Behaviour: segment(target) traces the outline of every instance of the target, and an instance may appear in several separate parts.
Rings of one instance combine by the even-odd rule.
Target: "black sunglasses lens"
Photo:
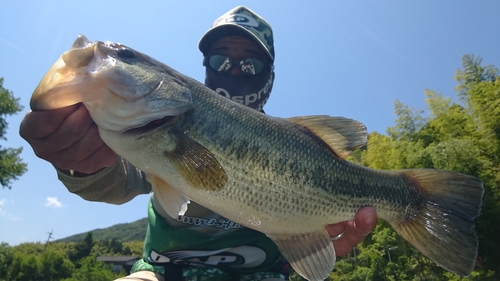
[[[239,66],[241,70],[244,75],[253,76],[259,74],[263,71],[265,67],[265,63],[259,59],[253,58],[246,58],[248,59],[243,59],[239,61]],[[233,60],[227,56],[221,55],[213,55],[208,58],[208,65],[214,70],[220,72],[228,72],[232,68],[233,64]]]
[[[252,76],[255,75],[260,74],[264,68],[265,64],[260,60],[255,58],[247,58],[249,59],[244,59],[240,61],[240,64],[241,70],[243,74]]]
[[[214,55],[210,57],[208,61],[211,68],[216,71],[221,72],[226,72],[230,70],[232,66],[232,64],[230,58],[226,56],[220,55]]]

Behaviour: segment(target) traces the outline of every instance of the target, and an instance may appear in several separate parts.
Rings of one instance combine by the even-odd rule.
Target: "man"
[[[263,234],[237,224],[193,202],[184,216],[174,220],[162,209],[153,192],[148,208],[149,225],[144,247],[143,258],[137,262],[132,270],[134,274],[119,280],[268,280],[284,278],[288,267],[274,243]],[[28,113],[21,124],[20,133],[31,145],[38,156],[50,162],[56,167],[59,178],[69,190],[87,200],[121,204],[127,202],[137,195],[151,193],[151,185],[146,181],[143,173],[115,154],[99,137],[96,127],[82,104],[51,111]],[[272,29],[266,21],[249,9],[240,6],[231,10],[215,21],[212,27],[200,40],[199,47],[204,56],[203,64],[206,68],[206,85],[218,93],[261,112],[271,92],[274,79],[274,60],[275,56]],[[328,229],[338,255],[345,255],[372,230],[376,222],[375,209],[367,207],[358,212],[354,221],[329,225]]]

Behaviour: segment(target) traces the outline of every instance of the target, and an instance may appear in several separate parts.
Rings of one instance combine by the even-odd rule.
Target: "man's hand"
[[[371,207],[364,207],[357,212],[354,220],[342,222],[336,224],[328,225],[327,230],[331,237],[335,237],[340,234],[343,233],[339,239],[333,241],[335,251],[337,256],[342,256],[347,254],[351,251],[353,247],[360,243],[374,228],[377,222],[377,217],[376,210]]]
[[[83,104],[77,104],[75,105],[53,110],[30,112],[24,117],[20,127],[20,134],[32,147],[37,156],[51,163],[58,168],[64,170],[74,170],[79,172],[88,174],[96,172],[101,169],[112,165],[116,159],[117,155],[103,142],[98,133],[97,127],[91,118],[87,110]]]

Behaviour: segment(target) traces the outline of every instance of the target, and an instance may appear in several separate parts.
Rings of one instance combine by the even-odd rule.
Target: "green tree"
[[[470,98],[470,89],[478,84],[478,83],[495,81],[498,77],[499,73],[498,69],[491,65],[482,66],[482,58],[479,56],[475,57],[471,54],[467,54],[462,57],[462,69],[457,70],[454,79],[459,83],[455,89],[458,93],[458,97],[463,101],[469,104]]]
[[[470,111],[477,124],[477,129],[474,139],[480,152],[479,157],[483,167],[479,172],[480,178],[485,182],[485,192],[482,211],[477,227],[480,234],[480,262],[484,267],[496,270],[496,277],[500,279],[500,240],[499,235],[500,229],[500,111],[498,107],[500,99],[500,78],[498,69],[491,65],[481,66],[482,59],[480,57],[464,56],[463,61],[463,70],[457,70],[456,80],[460,83],[457,87],[461,91],[462,97],[470,106]]]
[[[123,254],[125,255],[142,256],[142,254],[144,242],[143,240],[137,241],[138,240],[135,241],[123,242],[124,250],[125,252],[127,248],[131,251],[127,255],[124,251]]]
[[[0,279],[1,281],[6,280],[10,280],[11,278],[10,274],[10,270],[13,264],[14,260],[15,257],[14,252],[10,246],[6,243],[2,242],[1,244],[0,242]]]
[[[443,270],[418,253],[414,248],[400,238],[384,223],[379,223],[375,231],[356,248],[352,255],[339,260],[335,271],[329,277],[333,280],[500,280],[500,98],[500,80],[497,69],[490,65],[483,67],[481,58],[466,54],[462,59],[463,69],[457,71],[455,78],[459,84],[456,88],[461,104],[430,90],[425,91],[428,114],[426,118],[421,117],[423,112],[404,105],[398,101],[395,102],[396,121],[394,126],[387,129],[387,136],[373,132],[369,136],[367,148],[354,158],[364,165],[378,169],[435,168],[455,171],[479,177],[483,180],[485,189],[481,213],[477,220],[476,229],[479,240],[479,255],[476,268],[468,279]]]
[[[43,280],[41,272],[42,270],[42,264],[40,258],[35,254],[30,254],[26,255],[22,254],[18,254],[15,258],[12,265],[10,275],[13,281],[26,281]]]
[[[62,279],[62,281],[78,281],[83,280],[102,281],[106,281],[113,280],[119,277],[121,275],[117,275],[112,272],[110,267],[99,261],[98,261],[93,257],[86,257],[81,260],[81,266],[73,272],[71,278]],[[121,274],[122,277],[125,274]]]
[[[110,266],[96,260],[95,252],[89,250],[95,244],[90,233],[88,233],[83,240],[77,243],[53,242],[48,245],[37,243],[25,243],[12,247],[5,243],[0,243],[0,281],[22,281],[26,280],[35,281],[39,280],[41,281],[64,280],[68,281],[83,280],[112,280],[125,275],[125,273],[117,274],[113,273]],[[75,258],[77,253],[82,256],[74,263],[69,259],[70,254]]]
[[[396,100],[394,104],[395,108],[395,112],[397,116],[396,125],[387,129],[387,132],[390,137],[396,140],[401,140],[412,141],[416,138],[418,133],[425,123],[426,119],[421,116],[422,110],[416,110],[407,106]]]
[[[102,244],[102,248],[100,246],[100,250],[101,249],[103,249],[106,254],[112,255],[117,254],[121,254],[123,250],[123,244],[119,241],[114,238],[110,239],[108,239],[100,242],[101,246]]]
[[[0,144],[0,185],[4,188],[11,188],[11,182],[27,171],[26,164],[22,162],[19,156],[23,148],[3,148]],[[6,140],[5,135],[8,124],[5,118],[9,115],[12,115],[22,110],[23,108],[19,103],[19,98],[14,98],[13,93],[3,87],[3,78],[0,77],[0,139]]]
[[[91,252],[94,245],[94,241],[91,232],[89,232],[82,241],[77,243],[69,253],[68,255],[70,260],[74,263],[75,263],[86,257],[90,255]]]
[[[60,253],[53,251],[45,251],[41,256],[41,272],[42,280],[47,281],[54,281],[59,280],[70,277],[73,270],[74,270],[74,266],[72,262],[66,257]]]

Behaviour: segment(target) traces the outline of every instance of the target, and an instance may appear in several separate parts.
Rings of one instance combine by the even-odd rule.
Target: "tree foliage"
[[[0,185],[4,188],[11,188],[11,182],[27,171],[26,164],[22,162],[19,156],[23,148],[3,148],[0,144]],[[19,103],[19,98],[14,98],[13,93],[3,87],[3,78],[0,77],[0,139],[6,140],[5,134],[8,127],[8,123],[6,119],[6,116],[12,115],[22,110],[23,108]]]
[[[82,241],[77,243],[69,253],[69,258],[72,262],[76,263],[90,255],[91,252],[94,245],[94,241],[91,232],[89,232]]]
[[[78,281],[82,280],[103,281],[107,281],[116,279],[117,275],[112,272],[108,266],[101,262],[96,260],[94,257],[86,257],[81,260],[81,266],[72,273],[70,278],[61,279],[61,281]]]
[[[357,157],[358,163],[378,169],[435,168],[465,173],[481,178],[484,183],[485,191],[481,213],[477,220],[476,229],[479,240],[479,254],[475,269],[469,278],[463,278],[445,271],[419,254],[414,248],[404,241],[385,222],[380,222],[374,232],[348,256],[339,260],[336,267],[329,280],[500,280],[500,106],[500,79],[497,69],[491,65],[481,66],[482,58],[469,55],[464,55],[462,63],[463,69],[457,70],[455,78],[458,83],[456,90],[460,103],[455,103],[452,99],[430,90],[425,91],[428,117],[423,116],[424,111],[414,109],[395,101],[396,125],[387,129],[387,136],[376,132],[370,133],[367,149],[361,151]]]
[[[112,252],[108,252],[103,248],[99,248],[100,241],[94,241],[90,232],[82,241],[69,243],[63,242],[52,242],[48,244],[34,243],[26,243],[13,247],[5,243],[0,243],[0,281],[22,281],[26,280],[33,281],[48,281],[63,280],[67,281],[82,280],[104,280],[109,281],[125,275],[124,272],[117,274],[113,272],[111,266],[103,263],[96,259],[98,251],[101,255],[107,256],[114,255],[126,255],[128,246],[124,248],[123,252]],[[142,241],[128,241],[129,245],[142,244]],[[121,244],[121,242],[116,241],[112,244]]]

